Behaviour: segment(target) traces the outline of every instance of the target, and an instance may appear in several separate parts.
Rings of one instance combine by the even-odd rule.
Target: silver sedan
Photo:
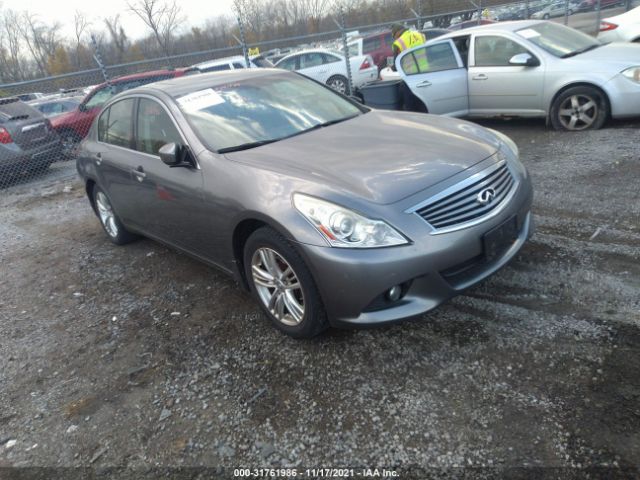
[[[430,113],[454,116],[484,117],[513,116],[546,118],[556,129],[575,130],[597,129],[603,126],[607,119],[640,116],[640,44],[605,44],[576,30],[555,23],[542,21],[519,21],[488,25],[446,35],[421,46],[402,53],[396,60],[397,70],[412,92],[423,102]]]

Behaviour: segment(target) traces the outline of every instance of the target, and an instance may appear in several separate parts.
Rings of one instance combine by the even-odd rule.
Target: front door
[[[396,59],[396,68],[409,88],[425,105],[429,113],[459,116],[467,114],[468,108],[467,71],[456,48],[451,40],[447,40],[427,46],[422,46],[406,51]]]
[[[469,82],[469,106],[471,115],[489,116],[510,115],[533,116],[544,115],[544,111],[542,99],[544,87],[544,65],[532,66],[512,65],[510,61],[512,57],[518,54],[528,53],[535,59],[535,55],[520,43],[501,35],[482,35],[477,34],[474,38],[470,59],[470,65],[468,70]]]
[[[210,235],[203,202],[203,180],[202,171],[197,167],[171,167],[163,163],[157,153],[164,144],[173,143],[185,146],[186,142],[170,115],[160,102],[143,96],[139,101],[135,115],[136,122],[134,146],[129,162],[131,179],[131,195],[127,195],[133,203],[132,209],[142,231],[148,235],[198,254],[206,250]]]

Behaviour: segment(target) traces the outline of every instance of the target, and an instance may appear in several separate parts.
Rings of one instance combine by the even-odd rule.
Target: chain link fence
[[[379,78],[379,73],[393,56],[390,23],[357,26],[347,25],[343,12],[338,11],[333,15],[334,30],[322,33],[257,42],[246,42],[242,19],[238,18],[239,38],[232,34],[234,46],[115,65],[105,65],[98,47],[94,42],[95,69],[16,83],[0,85],[0,188],[40,176],[55,162],[67,162],[71,167],[79,143],[87,134],[102,105],[115,94],[147,83],[193,74],[249,67],[276,67],[299,72],[348,95],[354,94],[358,88]],[[413,29],[422,30],[429,39],[446,31],[442,29],[458,29],[489,22],[536,18],[560,22],[593,35],[599,32],[602,20],[639,6],[640,0],[528,0],[487,7],[482,1],[469,2],[469,9],[429,16],[413,11],[414,16],[395,21]]]

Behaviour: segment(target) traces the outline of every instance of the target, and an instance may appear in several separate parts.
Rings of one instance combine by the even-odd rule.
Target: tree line
[[[233,12],[209,18],[200,26],[187,26],[184,13],[176,0],[129,0],[127,11],[110,17],[92,18],[77,10],[72,18],[73,36],[62,35],[62,24],[48,22],[32,12],[0,8],[0,83],[8,83],[96,68],[94,53],[97,46],[105,63],[111,65],[214,49],[238,46],[239,31],[237,17],[242,17],[246,41],[253,44],[261,42],[295,36],[300,36],[336,30],[335,20],[342,11],[347,28],[389,22],[399,19],[413,18],[415,13],[424,16],[438,15],[453,11],[469,10],[474,8],[470,0],[233,0]],[[144,29],[144,35],[125,31],[122,25],[122,15],[135,15]],[[439,17],[437,22],[446,27],[452,16]],[[498,0],[485,0],[482,4],[488,6],[506,2]]]

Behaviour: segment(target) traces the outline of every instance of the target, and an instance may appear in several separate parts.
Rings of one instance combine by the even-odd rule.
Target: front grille
[[[505,162],[504,161],[463,181],[440,194],[424,206],[416,210],[416,213],[436,229],[452,228],[480,218],[490,213],[504,201],[514,186],[515,182]],[[480,203],[477,198],[479,193],[486,189],[493,189],[494,195],[492,200],[485,204]]]

